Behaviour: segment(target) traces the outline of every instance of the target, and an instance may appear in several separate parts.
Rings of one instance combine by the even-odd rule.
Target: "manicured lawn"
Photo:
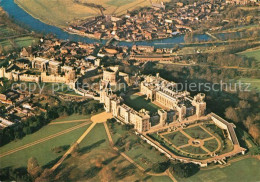
[[[109,142],[107,136],[104,126],[102,123],[98,123],[100,124],[96,124],[94,127],[90,132],[83,140],[79,145],[80,149],[80,150],[84,151],[86,149],[95,149],[95,150],[99,149],[103,149],[109,146]]]
[[[218,143],[216,139],[210,139],[212,140],[208,140],[204,142],[204,147],[208,149],[208,150],[212,152],[216,150],[218,147]]]
[[[254,182],[259,181],[260,177],[259,168],[260,170],[260,160],[253,158],[247,158],[249,159],[244,159],[240,161],[232,163],[231,165],[226,167],[213,169],[211,170],[201,170],[196,174],[195,175],[188,178],[180,179],[177,178],[178,181],[187,182],[239,182]]]
[[[0,148],[0,153],[2,153],[16,148],[24,145],[35,141],[53,134],[55,134],[59,132],[72,127],[81,124],[77,122],[78,123],[73,123],[54,125],[49,125],[45,126],[38,131],[32,134],[26,136],[20,140],[14,141],[1,147]]]
[[[145,99],[145,96],[133,95],[129,95],[131,96],[126,96],[125,99],[125,104],[133,108],[137,111],[140,111],[141,109],[145,109],[153,113],[159,111],[157,110],[161,108],[157,106],[149,101]]]
[[[196,127],[187,128],[189,129],[184,129],[184,133],[185,132],[193,138],[198,139],[205,139],[211,137],[211,135],[210,135],[200,127],[198,126],[194,126]]]
[[[84,115],[75,114],[68,116],[59,118],[55,120],[51,121],[54,122],[61,122],[68,121],[77,120],[81,120],[86,119],[86,120],[90,118],[90,115]]]
[[[181,146],[187,144],[188,144],[189,139],[184,135],[181,132],[177,131],[178,132],[174,132],[169,134],[163,135],[163,136],[176,146],[179,147],[177,146]]]
[[[63,152],[57,154],[51,150],[55,147],[64,146],[68,146],[74,143],[83,133],[90,125],[89,125],[82,127],[71,132],[57,137],[42,143],[33,146],[17,152],[1,158],[0,159],[1,168],[8,167],[8,166],[21,167],[26,167],[27,165],[28,159],[31,157],[35,157],[38,161],[41,166],[48,165],[49,162],[50,168],[55,162],[53,161],[62,156]],[[34,134],[35,137],[40,138],[39,136],[42,136],[43,131],[44,132],[48,133],[48,131],[44,128]],[[28,138],[23,139],[25,140],[19,140],[21,141],[16,143],[21,145],[27,143],[28,143]],[[8,143],[8,147],[13,146],[14,146],[13,142],[9,144]],[[58,125],[59,128],[62,125]],[[14,150],[14,147],[10,148]],[[7,147],[7,145],[6,146],[3,147]]]
[[[181,149],[182,150],[192,154],[206,154],[208,153],[201,148],[200,147],[188,146]]]

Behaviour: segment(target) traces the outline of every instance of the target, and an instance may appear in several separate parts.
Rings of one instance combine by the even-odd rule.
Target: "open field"
[[[141,96],[137,95],[133,94],[135,95],[128,95],[124,98],[125,100],[126,105],[130,106],[131,107],[137,111],[141,110],[142,109],[146,109],[148,111],[153,112],[151,113],[157,112],[158,108],[159,109],[161,108],[157,106],[151,102],[145,99],[145,96]]]
[[[246,87],[248,86],[249,83],[249,89],[255,89],[259,91],[260,91],[260,79],[246,78],[242,78],[238,80],[245,84],[245,88]]]
[[[15,0],[16,3],[22,8],[34,17],[39,19],[44,22],[50,24],[60,27],[66,27],[69,23],[95,16],[100,16],[101,14],[99,9],[86,6],[77,3],[72,0],[57,0],[53,1],[39,0]],[[114,14],[117,15],[121,15],[127,12],[127,10],[133,10],[139,7],[150,6],[151,4],[149,0],[98,0],[100,1],[92,0],[82,0],[79,2],[86,3],[93,3],[97,5],[100,5],[105,8],[104,14],[110,15]],[[151,1],[156,2],[156,0]],[[164,0],[167,1],[169,0]]]
[[[220,182],[218,181],[225,182],[229,182],[233,181],[240,182],[245,182],[243,181],[252,182],[259,181],[260,177],[259,169],[260,167],[260,160],[259,160],[255,158],[249,158],[236,162],[232,163],[230,166],[212,169],[210,170],[201,170],[196,174],[195,175],[188,178],[177,178],[178,181],[187,182]]]
[[[4,51],[12,50],[10,49],[15,48],[19,48],[19,49],[23,47],[27,47],[32,45],[36,43],[38,41],[37,39],[30,36],[24,36],[26,37],[21,37],[8,39],[0,41],[0,48],[1,46]]]
[[[256,49],[250,49],[236,54],[250,58],[254,58],[256,60],[260,63],[260,48]]]
[[[20,140],[15,141],[11,142],[10,143],[5,145],[0,148],[0,153],[6,152],[8,151],[24,145],[35,141],[53,134],[55,134],[64,130],[68,129],[77,125],[81,123],[68,123],[70,124],[53,125],[49,125],[45,126],[38,131],[32,134],[26,136]]]
[[[75,142],[80,135],[90,126],[86,125],[66,134],[59,136],[44,142],[27,148],[23,150],[16,152],[4,157],[0,158],[1,168],[10,166],[17,167],[26,167],[29,157],[35,157],[38,161],[41,166],[51,167],[58,158],[61,157],[64,152],[56,153],[52,151],[53,148],[62,146],[68,148],[71,144]],[[54,125],[48,126],[43,128],[37,132],[31,135],[26,136],[25,138],[16,142],[12,142],[0,148],[2,153],[4,151],[10,150],[23,145],[28,144],[28,143],[44,137],[43,135],[50,135],[51,132],[60,130],[62,128],[64,129],[63,125]],[[74,124],[64,124],[67,128]]]
[[[52,122],[64,122],[74,120],[85,120],[90,119],[90,115],[85,115],[73,114],[73,115],[61,117],[55,120],[51,121]]]

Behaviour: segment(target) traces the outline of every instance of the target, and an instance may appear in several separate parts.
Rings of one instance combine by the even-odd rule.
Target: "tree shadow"
[[[90,152],[91,150],[95,148],[100,146],[100,145],[106,141],[105,139],[101,139],[103,140],[99,140],[99,141],[94,143],[90,145],[79,149],[78,152],[81,154]]]
[[[102,162],[102,164],[107,165],[119,157],[119,155],[116,155],[116,156],[109,158]]]
[[[119,180],[125,178],[126,176],[130,176],[134,174],[135,172],[136,167],[132,164],[129,165],[121,169],[120,172],[119,171],[116,175],[116,178]]]

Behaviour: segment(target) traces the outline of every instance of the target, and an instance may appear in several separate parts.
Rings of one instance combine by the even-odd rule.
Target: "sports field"
[[[101,14],[100,10],[95,8],[90,7],[77,3],[73,0],[54,0],[56,1],[51,0],[45,1],[47,0],[15,0],[16,3],[22,8],[34,17],[48,24],[51,24],[60,27],[66,27],[69,23],[84,19],[90,17],[102,15]],[[98,0],[100,1],[92,0],[79,0],[79,2],[84,3],[92,3],[98,5],[100,5],[105,8],[104,14],[109,15],[120,15],[124,14],[129,10],[133,10],[137,8],[151,5],[150,0]],[[156,0],[151,1],[156,2]],[[163,0],[168,1],[170,0]]]

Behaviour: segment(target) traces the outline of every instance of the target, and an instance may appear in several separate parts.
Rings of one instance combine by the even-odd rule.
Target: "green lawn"
[[[33,146],[17,152],[4,157],[0,158],[1,168],[8,167],[8,166],[21,167],[25,167],[27,166],[27,162],[30,157],[35,157],[38,161],[41,166],[49,165],[47,167],[51,167],[59,157],[61,157],[64,152],[58,153],[58,154],[53,152],[52,149],[55,147],[64,146],[68,146],[74,143],[83,133],[90,125],[85,125],[87,126],[82,127],[71,132],[57,137],[42,143]],[[33,135],[34,137],[38,138],[43,137],[43,133],[49,134],[48,128],[44,128],[34,134]],[[17,146],[28,143],[28,137],[31,137],[32,135],[30,135],[22,140],[21,140],[15,143],[16,145]],[[7,147],[10,148],[10,146],[15,146],[13,142],[3,147],[6,149]],[[52,127],[57,127],[55,128],[63,127],[60,125],[56,125],[58,126],[53,125]],[[12,150],[16,147],[11,147]]]
[[[112,138],[115,144],[116,144],[119,139],[123,138],[124,140],[124,144],[122,147],[118,146],[116,147],[120,148],[124,148],[125,149],[126,144],[129,143],[129,150],[125,150],[125,153],[136,162],[145,169],[148,169],[152,167],[153,163],[162,162],[167,159],[163,156],[161,156],[159,152],[153,148],[148,144],[143,142],[142,141],[139,137],[132,133],[128,131],[122,129],[122,126],[117,123],[113,123],[113,129],[109,128],[112,135]]]
[[[107,136],[104,126],[102,123],[98,123],[100,124],[96,124],[92,130],[90,132],[83,140],[79,145],[80,149],[81,150],[83,151],[89,149],[103,149],[108,147],[109,146],[109,142]]]
[[[36,43],[38,41],[34,38],[29,36],[24,37],[16,38],[14,41],[15,43],[19,48],[31,46],[31,45]]]
[[[79,145],[78,154],[72,155],[66,159],[58,170],[60,170],[56,177],[58,181],[139,181],[137,180],[150,182],[155,181],[172,181],[166,176],[148,176],[141,171],[119,154],[119,153],[112,149],[109,143],[107,135],[103,124],[97,124],[83,140]],[[147,152],[144,149],[140,152]],[[158,156],[154,156],[154,161]],[[153,151],[154,155],[155,155],[155,151]],[[125,133],[130,133],[125,131]]]
[[[200,170],[198,173],[191,177],[183,179],[179,179],[177,178],[178,181],[185,182],[237,182],[254,182],[259,181],[260,177],[259,168],[260,170],[260,162],[258,159],[252,158],[247,158],[249,159],[244,159],[240,161],[232,163],[231,165],[226,167],[213,169],[211,170]]]
[[[147,179],[150,179],[146,181],[150,181],[151,180],[153,182],[172,182],[172,180],[167,176],[151,176],[151,177]]]
[[[243,56],[250,58],[253,58],[257,60],[259,63],[260,61],[260,49],[256,49],[258,50],[252,50],[244,51],[237,54]]]
[[[16,34],[16,32],[12,29],[4,25],[3,25],[1,26],[0,27],[0,37],[3,37],[12,36]]]
[[[134,0],[123,0],[125,1],[119,0],[111,0],[106,3],[106,4],[115,6],[119,6],[126,5],[132,2],[134,2]]]
[[[133,108],[137,111],[142,110],[140,109],[145,109],[153,113],[157,112],[159,108],[160,109],[162,109],[149,101],[145,99],[145,96],[131,95],[129,95],[124,98],[125,104]]]
[[[244,88],[247,89],[245,88],[250,89],[255,89],[259,91],[260,91],[260,79],[246,78],[242,78],[238,80],[241,81],[243,84],[244,82]],[[249,88],[246,87],[249,86]]]
[[[211,135],[210,135],[200,127],[198,126],[194,126],[196,127],[192,127],[190,128],[184,129],[184,133],[185,132],[193,138],[198,139],[205,139],[211,137]]]
[[[212,152],[216,150],[218,147],[218,143],[216,139],[210,139],[212,140],[208,140],[204,142],[204,147],[208,149],[208,150]]]
[[[49,125],[45,126],[38,131],[32,134],[26,136],[20,140],[14,141],[1,147],[0,148],[0,153],[6,152],[13,149],[21,146],[35,141],[53,134],[55,134],[59,132],[77,125],[81,123],[76,122],[78,123],[72,123],[56,125]]]
[[[199,147],[195,147],[190,145],[190,146],[185,147],[180,150],[182,150],[192,154],[207,154],[207,152],[203,150],[203,149]]]
[[[11,49],[15,47],[16,48],[18,48],[27,47],[37,43],[38,41],[39,40],[30,36],[25,36],[27,37],[20,37],[10,40],[12,41],[8,40],[4,40],[0,41],[0,44],[5,51],[9,51]]]
[[[174,132],[169,134],[163,135],[163,136],[176,146],[179,147],[177,146],[181,146],[187,144],[188,144],[189,139],[184,135],[181,132],[177,131],[178,132]]]
[[[74,114],[69,116],[59,118],[55,120],[51,121],[54,122],[62,122],[67,121],[78,120],[87,119],[85,120],[90,119],[90,115],[82,115],[78,114]]]

